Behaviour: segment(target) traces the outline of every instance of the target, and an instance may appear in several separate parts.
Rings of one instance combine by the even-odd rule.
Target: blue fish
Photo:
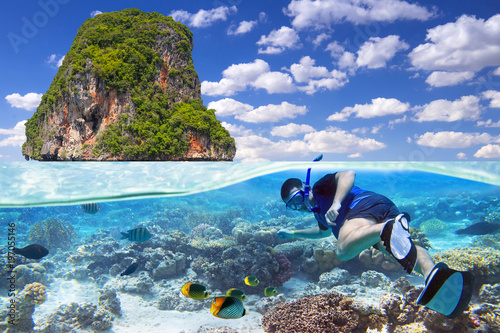
[[[152,237],[148,230],[145,228],[139,227],[141,228],[137,228],[130,230],[129,230],[125,233],[121,232],[122,236],[121,240],[122,239],[128,239],[132,241],[139,242],[144,242],[148,240]]]
[[[96,203],[86,203],[81,205],[81,209],[86,213],[91,214],[96,214],[99,210],[100,209],[98,204]]]
[[[491,234],[499,231],[500,228],[500,224],[498,223],[485,222],[481,222],[472,225],[464,229],[456,230],[455,233],[457,234],[478,235],[482,235]]]

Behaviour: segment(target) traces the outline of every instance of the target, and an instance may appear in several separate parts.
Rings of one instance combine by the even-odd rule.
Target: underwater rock
[[[158,281],[162,279],[166,279],[180,274],[184,272],[186,268],[187,264],[187,256],[183,253],[175,253],[169,251],[163,259],[163,260],[153,271],[152,277],[154,281]]]
[[[121,316],[121,303],[118,297],[115,289],[107,288],[99,290],[98,305],[102,308],[119,317]]]
[[[371,270],[362,273],[361,276],[361,281],[362,285],[372,288],[376,288],[378,287],[382,288],[386,288],[390,286],[391,282],[389,278],[382,273]]]
[[[16,288],[23,288],[26,284],[37,282],[42,284],[46,283],[48,279],[47,274],[45,267],[37,263],[32,263],[24,265],[19,265],[14,268],[13,273],[16,277]]]
[[[321,288],[330,289],[336,286],[340,285],[347,284],[351,278],[351,277],[348,271],[337,267],[329,272],[322,273],[319,277],[319,285]]]
[[[137,294],[142,296],[146,295],[151,294],[154,283],[152,279],[148,275],[146,272],[140,272],[138,277],[132,276],[126,276],[122,279],[107,283],[105,287],[114,288],[120,291],[126,293]]]
[[[253,234],[253,237],[255,241],[262,243],[269,246],[273,245],[275,243],[275,239],[276,231],[274,230],[261,230]]]
[[[318,264],[318,266],[321,272],[324,272],[332,270],[335,267],[339,266],[342,262],[337,256],[335,252],[332,250],[325,250],[318,248],[317,247],[314,251],[314,257],[316,260]]]
[[[239,331],[237,330],[226,326],[222,327],[212,327],[204,325],[200,327],[199,327],[197,331],[194,333],[239,333]]]
[[[379,309],[374,308],[364,307],[352,301],[354,300],[337,293],[329,293],[312,296],[304,296],[292,302],[282,303],[274,307],[265,314],[262,319],[262,327],[266,333],[278,333],[301,332],[317,333],[342,332],[365,332],[368,328],[373,329],[381,329],[386,322],[386,319]]]
[[[258,312],[263,315],[267,313],[267,311],[278,304],[285,303],[286,301],[284,294],[278,294],[273,296],[260,298],[254,305],[256,313],[257,312]]]
[[[77,267],[72,269],[63,276],[65,280],[69,280],[73,279],[81,282],[89,280],[89,270],[85,267]]]

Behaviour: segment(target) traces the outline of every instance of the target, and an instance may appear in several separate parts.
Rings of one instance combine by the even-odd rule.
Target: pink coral
[[[277,273],[273,275],[272,285],[276,286],[281,286],[293,276],[293,271],[291,267],[291,263],[284,254],[277,254],[275,258],[279,264],[279,269]]]

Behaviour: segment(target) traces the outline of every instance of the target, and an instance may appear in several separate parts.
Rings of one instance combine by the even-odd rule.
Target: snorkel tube
[[[315,207],[312,207],[310,203],[309,202],[309,194],[311,186],[310,185],[310,176],[311,168],[308,168],[306,177],[306,181],[304,185],[304,199],[303,199],[306,204],[307,208],[312,212],[315,212]],[[313,162],[317,162],[322,160],[323,156],[323,154],[319,154],[313,161]]]

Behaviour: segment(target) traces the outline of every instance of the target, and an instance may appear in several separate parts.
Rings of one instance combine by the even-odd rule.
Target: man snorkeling
[[[285,229],[279,230],[277,234],[280,239],[309,238],[314,239],[327,237],[333,234],[337,239],[336,254],[340,260],[350,260],[372,246],[391,256],[402,265],[409,274],[414,270],[423,275],[425,279],[425,287],[418,299],[418,303],[452,318],[458,316],[467,308],[472,295],[473,275],[469,272],[461,272],[449,268],[443,263],[435,264],[425,249],[414,244],[410,237],[409,228],[410,216],[406,213],[402,213],[390,199],[374,192],[364,190],[354,185],[355,171],[349,170],[326,175],[316,182],[311,190],[309,183],[311,169],[308,169],[305,183],[296,178],[287,179],[282,185],[281,196],[287,209],[313,213],[318,223],[318,227],[292,231]]]

